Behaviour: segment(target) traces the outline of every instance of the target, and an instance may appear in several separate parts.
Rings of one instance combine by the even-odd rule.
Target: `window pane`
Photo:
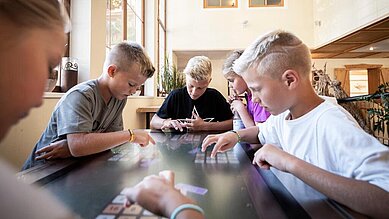
[[[122,1],[120,0],[107,0],[107,11],[106,15],[107,25],[107,46],[110,47],[122,41],[122,31],[123,27],[122,12]]]
[[[221,6],[228,7],[234,7],[235,5],[235,0],[221,0]]]
[[[136,21],[137,17],[136,18],[135,14],[132,9],[131,9],[128,4],[127,9],[127,40],[132,41],[136,41],[136,33],[138,30],[136,25]]]
[[[165,0],[159,0],[159,18],[163,25],[165,25]]]
[[[281,4],[281,0],[267,0],[267,5],[280,5]]]
[[[207,6],[220,6],[220,0],[207,0],[207,4],[208,2]]]
[[[265,0],[251,0],[251,5],[249,6],[264,6],[265,4]]]
[[[136,7],[136,0],[127,0],[127,2],[128,6],[129,6],[135,9]]]
[[[164,64],[165,60],[166,53],[165,48],[165,33],[162,27],[159,24],[159,66],[158,66],[160,70]]]

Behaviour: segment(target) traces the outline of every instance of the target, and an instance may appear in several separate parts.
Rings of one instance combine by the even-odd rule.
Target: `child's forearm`
[[[69,149],[73,157],[77,157],[84,156],[101,152],[112,148],[119,145],[128,142],[132,136],[128,130],[123,131],[112,132],[106,133],[82,133],[68,134],[67,137],[68,141]]]

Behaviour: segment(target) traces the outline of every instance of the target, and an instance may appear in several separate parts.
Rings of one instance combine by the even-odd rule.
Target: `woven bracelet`
[[[233,130],[229,131],[236,134],[238,138],[238,142],[241,142],[241,137],[237,131]]]

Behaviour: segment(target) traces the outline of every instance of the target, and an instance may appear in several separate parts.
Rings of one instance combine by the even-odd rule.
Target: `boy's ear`
[[[282,78],[282,80],[285,84],[287,86],[290,88],[292,88],[296,87],[299,80],[299,76],[297,72],[293,70],[287,70],[283,73]]]
[[[113,77],[114,74],[117,70],[117,66],[115,65],[109,65],[107,69],[107,74],[108,72],[109,77]]]

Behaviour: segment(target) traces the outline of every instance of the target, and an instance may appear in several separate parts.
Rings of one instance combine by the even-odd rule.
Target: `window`
[[[351,70],[350,73],[349,77],[350,85],[350,94],[351,98],[353,96],[365,95],[369,93],[368,90],[368,71],[366,70]]]
[[[204,0],[203,8],[236,8],[238,7],[238,3],[237,0]]]
[[[283,7],[284,5],[284,0],[249,0],[249,7]]]
[[[106,19],[107,30],[106,39],[106,45],[107,51],[116,44],[125,40],[134,41],[144,46],[144,0],[107,0]]]

